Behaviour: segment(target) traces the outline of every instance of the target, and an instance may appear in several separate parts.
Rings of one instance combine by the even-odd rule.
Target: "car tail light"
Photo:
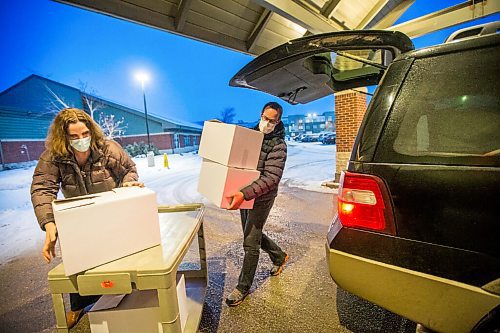
[[[367,229],[391,234],[395,234],[395,228],[391,202],[386,186],[382,180],[376,176],[349,172],[342,172],[340,182],[338,197],[338,216],[343,226],[357,228]]]

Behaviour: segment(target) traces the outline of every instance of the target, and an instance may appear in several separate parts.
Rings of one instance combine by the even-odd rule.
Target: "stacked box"
[[[259,160],[262,142],[264,137],[261,132],[235,125],[212,121],[205,121],[199,149],[199,155],[203,157],[198,186],[198,191],[220,208],[227,208],[231,205],[227,197],[231,195],[250,184],[260,176],[260,172],[256,170]],[[244,201],[240,208],[249,209],[253,207],[254,200]]]
[[[199,155],[206,159],[210,160],[229,167],[254,170],[256,169],[260,155],[261,147],[264,135],[261,132],[231,124],[226,124],[221,122],[211,121],[206,121],[205,120],[199,148]]]
[[[146,188],[132,187],[118,188],[111,191],[54,201],[52,205],[60,243],[65,274],[69,276],[146,249],[160,244],[161,240],[156,198],[156,193]]]

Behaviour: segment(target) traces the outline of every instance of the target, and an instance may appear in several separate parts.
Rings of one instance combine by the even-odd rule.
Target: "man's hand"
[[[236,193],[226,198],[228,198],[230,202],[230,205],[228,209],[229,210],[236,210],[240,207],[244,200],[244,196],[242,192],[236,192]]]
[[[55,246],[57,238],[57,229],[55,223],[51,222],[46,224],[45,225],[46,236],[45,241],[42,250],[42,255],[47,263],[50,263],[51,259],[56,256],[55,255]]]
[[[122,185],[122,187],[126,187],[137,186],[142,188],[144,187],[144,183],[136,181],[132,181],[128,182],[124,182]]]

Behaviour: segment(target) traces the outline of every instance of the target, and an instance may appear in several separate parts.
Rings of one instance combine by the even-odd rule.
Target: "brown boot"
[[[70,329],[75,326],[84,314],[84,313],[83,309],[75,311],[70,311],[66,313],[67,326],[69,330]]]

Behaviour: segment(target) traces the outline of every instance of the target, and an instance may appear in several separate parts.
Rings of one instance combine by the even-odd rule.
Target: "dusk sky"
[[[285,115],[312,112],[320,114],[334,109],[334,97],[330,96],[306,105],[293,106],[264,93],[246,89],[229,87],[228,82],[239,69],[252,60],[250,56],[158,30],[48,0],[0,0],[0,30],[1,59],[0,92],[30,75],[35,74],[78,88],[80,82],[86,83],[98,96],[143,111],[141,85],[133,78],[137,69],[149,72],[151,79],[146,85],[147,106],[150,113],[181,120],[193,121],[215,118],[224,108],[235,107],[236,120],[254,121],[258,116],[262,105],[272,100],[281,102],[285,110]],[[397,23],[456,4],[463,1],[433,1],[417,0]],[[414,40],[416,48],[441,43],[453,31],[459,28],[500,19],[500,14],[440,31]]]

